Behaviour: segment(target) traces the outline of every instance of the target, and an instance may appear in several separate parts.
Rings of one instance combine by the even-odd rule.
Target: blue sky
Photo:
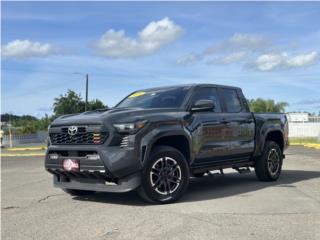
[[[248,98],[269,98],[290,103],[288,111],[307,111],[319,113],[320,107],[320,29],[319,2],[202,2],[164,2],[160,3],[144,2],[137,3],[119,2],[2,2],[1,36],[2,44],[1,111],[19,114],[32,114],[40,117],[47,113],[52,114],[51,108],[54,98],[70,89],[74,90],[84,96],[85,78],[73,72],[90,73],[89,99],[98,98],[110,106],[118,102],[121,98],[134,90],[157,86],[190,83],[211,83],[240,86]]]

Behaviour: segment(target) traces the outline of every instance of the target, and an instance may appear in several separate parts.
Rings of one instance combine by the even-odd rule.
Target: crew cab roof
[[[152,91],[157,90],[174,88],[183,87],[191,88],[202,87],[214,87],[225,88],[240,89],[238,90],[242,89],[238,87],[224,85],[214,84],[205,83],[202,83],[198,84],[188,84],[172,85],[157,87],[144,89],[136,90],[139,91]]]

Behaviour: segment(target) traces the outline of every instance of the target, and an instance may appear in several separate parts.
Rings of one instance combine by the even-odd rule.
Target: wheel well
[[[279,131],[272,131],[267,134],[266,141],[273,141],[277,143],[282,151],[283,151],[284,146],[284,142],[282,133]]]
[[[189,162],[190,156],[190,152],[189,143],[186,137],[182,135],[179,135],[175,136],[168,136],[159,138],[152,146],[153,149],[156,146],[164,145],[173,147],[177,149],[184,155],[185,159]]]

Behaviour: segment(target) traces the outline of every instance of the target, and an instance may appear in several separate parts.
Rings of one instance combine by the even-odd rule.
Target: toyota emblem
[[[68,129],[68,133],[70,136],[74,136],[78,131],[78,127],[76,126],[70,126]]]

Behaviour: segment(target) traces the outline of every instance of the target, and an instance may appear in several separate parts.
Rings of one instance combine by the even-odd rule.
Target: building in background
[[[286,115],[288,119],[289,131],[289,137],[292,138],[312,138],[317,139],[320,143],[320,117],[318,116],[313,116],[308,113],[300,112],[290,112],[292,113],[287,113]]]
[[[289,112],[291,113],[286,113],[287,117],[289,122],[308,122],[309,120],[309,113],[301,112]]]

